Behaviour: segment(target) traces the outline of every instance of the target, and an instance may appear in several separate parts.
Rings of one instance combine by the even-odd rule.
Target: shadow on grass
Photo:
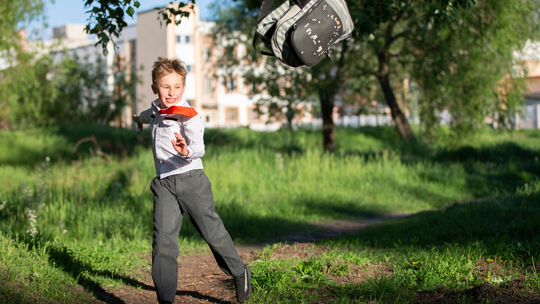
[[[33,167],[45,161],[46,156],[54,162],[61,160],[64,161],[70,161],[95,156],[98,151],[108,156],[127,157],[132,155],[142,148],[147,148],[151,147],[151,135],[149,130],[145,130],[140,134],[134,130],[116,128],[108,126],[61,124],[53,128],[35,129],[8,131],[2,131],[0,135],[5,136],[5,140],[11,144],[9,154],[0,159],[0,165],[8,165]],[[39,149],[30,148],[26,138],[31,138],[36,136],[40,145]],[[89,140],[94,137],[96,139],[97,147],[94,141]],[[79,141],[81,141],[75,152],[74,149]]]
[[[79,261],[66,247],[51,247],[49,250],[49,264],[60,269],[66,273],[71,277],[76,279],[78,284],[82,286],[87,291],[92,293],[94,297],[107,303],[125,303],[124,301],[116,296],[112,293],[107,291],[97,282],[91,276],[98,276],[110,278],[114,280],[122,282],[123,284],[137,288],[150,289],[154,288],[131,278],[117,274],[107,270],[95,270],[92,265]]]
[[[114,304],[125,303],[129,303],[116,296],[112,293],[104,289],[96,280],[92,279],[93,276],[105,277],[120,282],[124,285],[144,290],[156,291],[154,286],[148,285],[135,279],[106,270],[97,270],[90,264],[79,261],[66,247],[48,247],[49,259],[49,264],[63,271],[71,277],[76,279],[78,284],[93,295],[97,299],[106,303]],[[182,290],[177,290],[176,295],[185,295],[212,303],[230,303],[216,298],[204,295],[196,291]],[[7,293],[4,298],[11,299],[9,303],[22,302],[22,298],[13,293]],[[36,245],[36,241],[28,241],[29,245]],[[0,293],[4,292],[3,288]]]
[[[517,188],[531,181],[540,179],[540,150],[522,146],[512,142],[500,142],[478,147],[474,147],[470,145],[449,145],[442,148],[435,148],[428,145],[419,140],[408,141],[401,140],[393,127],[368,127],[353,129],[344,129],[340,132],[347,134],[356,132],[380,141],[383,145],[382,150],[372,151],[362,151],[348,150],[343,152],[344,155],[356,155],[367,160],[381,155],[386,151],[399,154],[403,163],[414,164],[419,162],[436,163],[449,166],[453,164],[462,165],[467,175],[467,186],[468,192],[477,198],[484,197],[495,194],[515,193]],[[540,132],[524,132],[529,137],[534,138],[540,136]]]
[[[398,241],[400,245],[398,250],[408,252],[417,248],[431,248],[435,246],[453,245],[465,248],[478,248],[489,254],[499,255],[510,260],[516,257],[539,259],[540,250],[540,207],[540,192],[537,188],[534,192],[502,196],[469,202],[456,203],[439,210],[421,212],[406,218],[386,221],[365,229],[356,235],[337,240],[329,240],[328,243],[347,243],[351,246],[370,246],[395,248]]]

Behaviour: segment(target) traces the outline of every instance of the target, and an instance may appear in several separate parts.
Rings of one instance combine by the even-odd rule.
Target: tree
[[[37,92],[42,89],[47,90],[39,85],[42,74],[42,67],[48,64],[42,61],[35,64],[34,68],[30,62],[30,58],[24,55],[24,51],[26,43],[26,34],[24,27],[32,21],[43,17],[42,13],[44,6],[43,1],[39,0],[0,0],[0,28],[3,32],[0,36],[0,128],[6,128],[13,120],[19,105],[24,105],[26,101],[30,101],[29,95]],[[17,64],[32,69],[23,71],[14,68]],[[25,86],[15,80],[17,80],[26,81]],[[27,117],[28,121],[32,121],[36,117]],[[22,92],[30,93],[25,95],[21,95]],[[31,88],[37,89],[32,91]]]
[[[469,11],[458,10],[454,19],[458,20],[434,35],[420,35],[415,39],[409,41],[415,50],[412,68],[412,75],[419,85],[423,99],[419,105],[424,132],[429,135],[439,121],[436,114],[446,110],[451,114],[453,130],[457,136],[469,133],[484,124],[485,118],[490,118],[500,127],[509,127],[512,122],[512,116],[525,101],[522,95],[523,81],[520,75],[521,71],[520,64],[516,59],[515,53],[522,50],[528,40],[538,40],[540,35],[537,28],[540,3],[534,0],[478,0],[478,5]]]
[[[16,55],[17,64],[4,69],[1,73],[0,96],[0,128],[4,129],[10,127],[21,127],[37,125],[45,125],[51,122],[50,117],[42,110],[50,101],[55,96],[55,89],[49,78],[52,65],[52,60],[46,57],[34,58],[32,54],[21,52]]]
[[[345,81],[347,77],[345,66],[347,62],[354,61],[358,59],[356,52],[353,58],[349,58],[349,49],[358,50],[358,45],[370,35],[379,30],[379,25],[384,22],[391,24],[399,20],[402,8],[402,2],[398,3],[394,1],[366,1],[350,1],[348,5],[356,28],[355,38],[348,42],[344,42],[335,48],[335,55],[324,59],[316,66],[308,70],[305,75],[310,75],[310,86],[318,93],[323,121],[323,146],[325,150],[332,151],[336,148],[335,127],[332,116],[334,107],[336,94],[344,89]],[[233,7],[239,13],[221,14],[217,27],[222,35],[235,36],[231,33],[237,31],[242,33],[247,37],[251,37],[256,26],[254,22],[259,7],[262,1],[252,0],[239,0]],[[404,138],[410,138],[412,134],[407,119],[397,104],[390,85],[388,65],[389,58],[388,54],[389,46],[380,52],[381,57],[379,77],[380,82],[386,90],[385,95],[398,129]],[[432,21],[441,25],[457,7],[469,5],[470,1],[465,0],[441,1],[434,5],[431,0],[420,1],[425,13],[423,18],[418,18],[425,22]],[[271,96],[280,96],[280,89],[276,86],[277,82],[272,80],[278,78],[270,73],[265,86],[278,94]],[[248,47],[250,42],[243,41]],[[287,71],[288,67],[282,67]]]
[[[356,11],[352,8],[350,13],[365,17],[359,20],[372,20],[379,23],[358,21],[356,26],[366,30],[360,40],[357,34],[357,40],[353,58],[347,71],[350,77],[355,78],[371,75],[377,80],[400,136],[404,139],[411,139],[413,135],[407,118],[402,108],[399,104],[392,84],[401,82],[403,76],[407,74],[406,69],[411,60],[410,56],[417,51],[407,40],[418,38],[414,35],[429,35],[436,36],[439,31],[452,24],[452,20],[459,10],[470,9],[470,1],[448,1],[437,6],[430,1],[414,1],[410,0],[391,3],[372,3],[367,12],[380,12],[380,17],[371,18],[363,11]],[[398,69],[401,73],[396,73]]]
[[[278,64],[275,58],[271,57],[253,61],[257,62],[258,68],[254,68],[247,71],[243,76],[250,89],[249,96],[256,100],[257,111],[268,114],[268,119],[281,119],[285,116],[290,134],[290,146],[295,147],[293,121],[294,117],[303,110],[309,110],[311,103],[314,88],[309,80],[311,76],[308,70],[304,68],[291,69]]]
[[[294,138],[293,119],[300,109],[308,109],[311,105],[315,92],[312,86],[310,71],[307,67],[293,69],[279,64],[274,57],[261,57],[251,46],[252,37],[249,28],[256,25],[256,17],[251,15],[254,12],[247,12],[242,5],[238,4],[233,7],[215,7],[217,20],[212,33],[216,43],[220,49],[220,56],[218,63],[220,75],[226,85],[230,78],[242,77],[245,85],[249,88],[248,93],[249,97],[255,101],[256,111],[260,114],[266,114],[268,118],[267,124],[273,120],[280,120],[285,116],[290,134],[290,147],[294,146]]]
[[[406,117],[397,101],[392,83],[399,83],[405,77],[410,78],[419,85],[421,96],[419,107],[424,134],[432,134],[435,126],[438,122],[438,113],[449,110],[454,120],[453,129],[458,132],[472,130],[474,126],[479,126],[485,117],[496,115],[498,120],[508,121],[508,115],[515,110],[521,97],[517,81],[508,79],[514,64],[513,52],[522,47],[527,39],[536,37],[534,26],[539,6],[535,1],[523,0],[509,1],[478,1],[476,5],[470,8],[458,7],[453,10],[451,18],[455,21],[440,25],[435,18],[428,22],[422,17],[431,11],[429,3],[414,1],[404,1],[393,16],[378,26],[367,39],[359,42],[354,57],[363,59],[350,62],[348,72],[353,79],[371,74],[378,80],[399,132],[403,138],[410,138],[412,134]],[[496,92],[501,90],[501,82],[506,78],[506,86],[504,96]],[[504,106],[496,106],[497,102]]]
[[[99,55],[94,63],[84,58],[66,55],[59,64],[54,67],[52,81],[57,92],[45,111],[55,121],[60,121],[78,123],[96,123],[106,125],[121,118],[123,109],[127,106],[129,100],[133,98],[135,86],[138,80],[136,72],[132,70],[130,75],[126,74],[126,67],[122,66],[120,61],[117,57],[111,71],[107,66],[106,60]]]
[[[323,134],[325,149],[331,150],[335,147],[334,126],[331,115],[334,104],[334,97],[342,88],[347,78],[371,75],[377,79],[401,137],[409,140],[413,136],[406,116],[399,104],[392,84],[398,83],[404,77],[412,78],[418,84],[423,97],[419,104],[425,131],[436,123],[437,113],[446,110],[453,114],[456,130],[472,128],[488,114],[503,122],[508,122],[508,116],[519,103],[518,83],[507,79],[504,86],[500,85],[505,75],[511,74],[512,53],[529,37],[536,36],[532,30],[537,21],[538,8],[534,0],[497,1],[493,2],[469,0],[405,0],[401,1],[387,0],[376,1],[368,0],[348,0],[348,4],[356,29],[353,39],[338,48],[338,58],[328,58],[310,70],[313,83],[317,83],[324,123]],[[251,37],[254,26],[252,22],[244,22],[254,19],[263,0],[236,0],[236,4],[245,14],[242,21],[227,21],[231,27]],[[490,64],[491,77],[482,76],[482,64]],[[517,34],[513,39],[499,39],[507,36]],[[476,86],[472,80],[483,79]],[[366,64],[359,62],[362,54]],[[483,98],[490,94],[497,98]],[[169,19],[176,14],[168,13]],[[498,60],[487,60],[491,56]],[[457,97],[459,101],[448,101]],[[479,98],[484,102],[476,103]],[[500,47],[500,51],[491,51]],[[499,43],[504,40],[506,45]]]
[[[44,4],[42,0],[0,0],[0,28],[2,31],[2,35],[0,35],[0,57],[4,58],[9,61],[20,51],[24,44],[24,27],[32,21],[43,17]]]
[[[107,48],[110,41],[114,44],[114,39],[119,37],[122,29],[128,25],[125,20],[127,16],[132,17],[135,13],[135,9],[140,7],[140,2],[136,0],[101,0],[97,1],[91,0],[85,0],[84,6],[89,14],[88,23],[85,29],[88,34],[95,34],[98,40],[95,45],[102,45],[103,54],[107,56],[108,50]],[[174,22],[179,25],[183,17],[188,17],[190,13],[185,7],[192,7],[196,0],[189,0],[186,2],[179,2],[177,6],[172,6],[161,8],[157,7],[154,9],[158,10],[158,19],[167,24]],[[99,5],[92,5],[96,3]]]

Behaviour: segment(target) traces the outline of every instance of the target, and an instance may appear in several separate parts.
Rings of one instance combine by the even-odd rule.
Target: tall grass
[[[290,155],[277,148],[272,149],[262,145],[228,146],[222,147],[210,144],[204,160],[205,171],[212,181],[216,205],[231,234],[245,241],[261,241],[283,233],[309,228],[309,222],[370,216],[394,212],[410,212],[439,207],[454,201],[471,198],[466,186],[467,175],[462,166],[426,161],[405,163],[398,153],[391,150],[370,154],[329,154],[313,147],[305,149],[303,153]],[[0,166],[0,198],[7,203],[1,214],[1,229],[24,233],[28,228],[27,209],[36,210],[38,230],[51,238],[90,242],[148,238],[151,231],[151,218],[152,198],[148,184],[155,174],[150,149],[142,149],[134,156],[120,159],[112,155],[110,161],[98,156],[80,161],[74,160],[43,161],[35,167],[8,165]],[[194,230],[187,223],[184,236],[198,238]],[[61,140],[53,136],[50,145],[56,146]],[[248,132],[247,136],[254,136],[255,132]],[[60,159],[52,154],[51,159]],[[19,148],[26,149],[22,143]]]

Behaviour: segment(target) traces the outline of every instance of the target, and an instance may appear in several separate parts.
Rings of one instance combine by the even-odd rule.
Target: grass
[[[450,288],[466,288],[487,281],[499,284],[523,276],[527,290],[539,290],[537,274],[523,271],[538,260],[540,239],[532,233],[540,230],[536,215],[539,210],[540,132],[530,130],[503,133],[486,130],[461,143],[438,142],[428,145],[419,141],[408,143],[400,141],[394,129],[366,127],[358,129],[338,129],[339,148],[333,155],[320,151],[320,131],[297,131],[295,147],[283,145],[286,132],[261,133],[243,129],[206,131],[207,152],[204,158],[205,171],[212,182],[217,211],[237,244],[270,242],[278,236],[315,229],[314,222],[364,218],[389,213],[415,213],[412,217],[382,223],[354,236],[330,240],[317,245],[325,251],[309,259],[264,259],[252,265],[256,280],[253,302],[308,303],[328,298],[337,303],[370,300],[389,302],[411,301],[415,292],[443,286]],[[95,295],[120,285],[139,286],[133,274],[149,265],[142,253],[149,253],[152,227],[152,197],[148,184],[154,175],[149,134],[102,127],[61,126],[52,129],[0,131],[0,162],[0,280],[5,287],[0,292],[9,303],[21,303],[29,299],[49,299],[60,302],[86,302],[85,293],[70,294],[65,291],[80,286]],[[189,222],[184,220],[181,236],[183,253],[206,249],[203,242]],[[363,281],[343,282],[339,280],[366,265],[382,273]],[[98,146],[86,141],[73,153],[77,141],[92,136],[96,138]],[[29,214],[35,214],[35,221],[30,220]]]

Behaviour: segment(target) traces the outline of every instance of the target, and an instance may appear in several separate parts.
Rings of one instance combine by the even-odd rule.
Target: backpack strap
[[[254,35],[253,43],[253,47],[256,52],[262,55],[271,56],[275,56],[273,52],[268,52],[257,49],[257,45],[259,41],[263,36],[256,31]]]
[[[264,18],[271,12],[273,4],[274,4],[274,0],[263,0],[263,2],[259,11],[257,19],[257,22],[259,22]]]
[[[267,16],[271,13],[273,4],[274,4],[274,0],[263,0],[263,2],[259,11],[257,19],[257,23],[258,23]],[[257,49],[257,45],[260,40],[260,39],[264,37],[259,33],[256,30],[254,35],[253,42],[253,46],[254,50],[258,52],[259,54],[269,56],[275,56],[273,52],[269,52],[263,51]]]

